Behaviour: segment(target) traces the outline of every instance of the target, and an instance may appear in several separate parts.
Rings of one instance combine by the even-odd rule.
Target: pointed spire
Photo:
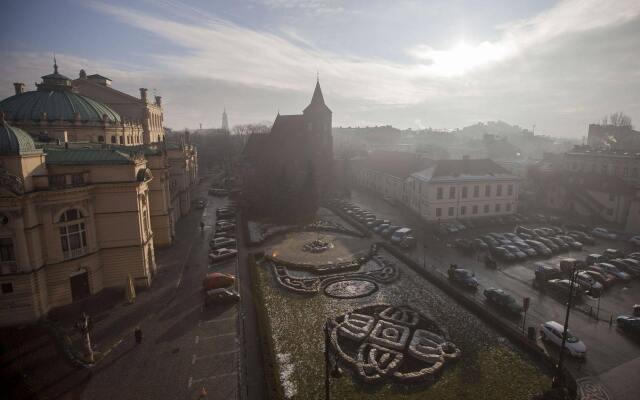
[[[317,80],[313,95],[310,103],[303,112],[306,112],[312,109],[322,109],[330,111],[330,110],[326,105],[323,96],[319,81],[319,73],[317,79]]]
[[[54,60],[54,73],[57,74],[58,72],[58,68],[55,54],[55,52],[53,56]]]

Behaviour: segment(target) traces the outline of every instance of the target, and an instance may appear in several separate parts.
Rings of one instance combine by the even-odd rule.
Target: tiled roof
[[[433,160],[421,157],[414,153],[387,151],[376,151],[360,162],[364,168],[381,172],[401,178],[404,178],[431,165]]]
[[[47,164],[61,165],[116,164],[132,164],[136,162],[131,154],[121,150],[115,149],[63,149],[45,146],[46,160]]]
[[[4,117],[0,115],[0,154],[8,154],[17,155],[35,152],[37,150],[33,140],[29,134],[18,128],[10,125],[2,118]]]
[[[518,179],[503,167],[490,159],[453,159],[451,160],[439,160],[432,166],[413,175],[421,179],[429,181],[434,180],[465,179],[484,179],[488,177]]]

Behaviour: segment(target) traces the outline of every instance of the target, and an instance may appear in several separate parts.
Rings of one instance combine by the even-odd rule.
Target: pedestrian
[[[143,337],[142,332],[140,327],[139,326],[135,328],[134,332],[134,336],[136,344],[140,344],[142,340]]]
[[[200,223],[200,228],[202,232],[204,229],[205,224],[204,223],[202,220]]]

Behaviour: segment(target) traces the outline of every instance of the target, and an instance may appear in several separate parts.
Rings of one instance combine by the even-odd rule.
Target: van
[[[411,235],[412,231],[408,228],[402,228],[397,230],[393,233],[391,237],[391,241],[395,243],[399,243],[403,241],[407,236]]]

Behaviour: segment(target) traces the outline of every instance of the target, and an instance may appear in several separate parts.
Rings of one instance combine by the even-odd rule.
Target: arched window
[[[63,254],[64,259],[69,259],[81,256],[85,254],[87,250],[87,246],[86,229],[83,215],[81,211],[76,209],[69,209],[62,214],[59,220],[59,229]]]
[[[104,136],[100,135],[98,137],[98,142],[103,143],[104,141]]]

